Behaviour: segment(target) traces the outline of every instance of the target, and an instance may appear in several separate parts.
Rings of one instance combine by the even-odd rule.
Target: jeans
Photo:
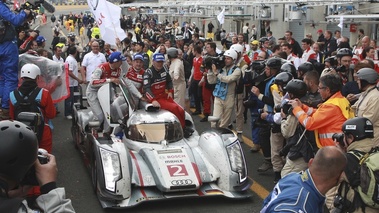
[[[73,111],[73,107],[75,100],[76,102],[76,97],[74,97],[74,92],[77,92],[78,90],[78,86],[71,86],[69,87],[70,89],[70,95],[65,101],[65,103],[64,116],[68,116],[70,115],[72,116]]]

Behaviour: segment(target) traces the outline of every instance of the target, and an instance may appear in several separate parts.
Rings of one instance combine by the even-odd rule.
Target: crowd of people
[[[170,111],[176,115],[183,129],[185,138],[191,136],[193,130],[186,127],[185,112],[191,113],[190,108],[194,108],[192,115],[205,115],[199,122],[206,122],[211,115],[219,119],[210,126],[235,129],[239,140],[243,143],[243,126],[249,125],[253,142],[252,152],[262,151],[265,160],[258,169],[259,174],[274,169],[274,183],[283,181],[283,185],[276,185],[277,191],[294,193],[293,200],[303,188],[314,196],[304,211],[319,209],[319,204],[333,196],[332,187],[336,185],[347,164],[345,153],[352,144],[363,139],[369,141],[365,149],[379,145],[378,88],[378,65],[373,61],[377,59],[376,42],[363,35],[352,49],[348,38],[341,36],[339,31],[334,32],[319,30],[317,41],[308,36],[299,42],[294,39],[290,30],[279,38],[275,38],[269,29],[264,37],[257,38],[255,25],[246,24],[241,33],[227,36],[221,29],[222,47],[218,48],[214,38],[214,27],[212,23],[208,24],[207,36],[193,23],[185,22],[181,24],[177,21],[161,23],[152,16],[131,18],[123,16],[121,24],[127,36],[123,41],[116,39],[117,46],[112,46],[101,39],[100,31],[90,14],[72,14],[51,19],[53,37],[50,50],[46,46],[46,38],[37,31],[12,27],[0,40],[1,120],[16,119],[17,96],[28,97],[38,86],[36,82],[41,74],[40,68],[32,64],[22,66],[20,88],[17,66],[18,53],[24,53],[46,58],[66,65],[69,81],[69,94],[64,105],[64,117],[72,120],[75,90],[85,89],[89,105],[100,122],[104,122],[104,117],[97,95],[98,88],[107,83],[120,84],[121,79],[127,79],[129,88],[136,99]],[[52,153],[51,121],[59,111],[51,99],[48,88],[39,89],[34,98],[39,102],[46,126],[43,131],[45,137],[38,146]],[[373,134],[363,138],[350,138],[347,130],[343,128],[346,122],[351,121],[354,117],[367,119],[372,124]],[[16,27],[25,21],[29,11],[23,11],[16,15],[4,8],[0,2],[1,17]],[[265,199],[263,212],[269,212],[282,202],[278,193]],[[55,178],[41,182],[41,188],[32,192],[37,195],[56,190]],[[334,133],[345,133],[345,141],[336,141],[333,137]],[[7,171],[0,168],[0,180],[9,181],[2,176]],[[16,125],[8,121],[1,121],[0,125]],[[49,154],[50,164],[55,164],[55,158]],[[299,186],[294,188],[280,188],[292,184]],[[36,164],[37,170],[43,170],[45,166]],[[109,134],[106,124],[103,125],[104,133]],[[248,114],[252,123],[246,124]],[[333,205],[326,205],[328,209],[333,210]],[[65,37],[63,27],[69,33]],[[32,156],[30,162],[37,160]]]

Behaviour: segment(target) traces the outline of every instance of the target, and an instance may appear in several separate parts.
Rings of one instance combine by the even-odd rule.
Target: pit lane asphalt
[[[79,151],[74,148],[70,131],[71,121],[64,118],[63,114],[64,110],[64,105],[62,101],[59,105],[60,114],[53,120],[55,128],[53,134],[53,154],[57,156],[58,172],[58,186],[63,186],[66,190],[66,196],[72,200],[74,208],[78,213],[119,212],[129,211],[132,212],[181,212],[185,213],[204,212],[234,213],[247,212],[259,212],[262,204],[262,200],[274,186],[273,181],[274,177],[272,169],[266,172],[261,174],[256,173],[257,169],[263,161],[263,157],[261,153],[250,153],[249,151],[251,144],[250,117],[244,127],[244,135],[245,143],[242,144],[248,166],[250,179],[255,180],[251,188],[252,198],[245,200],[234,200],[223,198],[205,198],[193,199],[187,198],[172,200],[142,203],[134,208],[122,211],[114,210],[106,211],[102,209],[93,190],[89,173],[86,169],[80,155]],[[46,46],[49,47],[52,40],[52,33],[49,21],[47,24],[38,28],[43,36],[47,38]],[[57,18],[60,13],[67,14],[71,11],[75,14],[88,9],[69,7],[61,7],[65,10],[57,9],[55,14]],[[199,133],[210,128],[210,123],[200,123],[201,116],[194,116],[195,125]]]

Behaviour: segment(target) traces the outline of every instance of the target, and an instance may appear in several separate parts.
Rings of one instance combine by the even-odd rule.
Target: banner
[[[217,15],[217,18],[219,22],[221,25],[224,24],[225,14],[225,6],[222,11]]]
[[[116,45],[116,38],[118,38],[122,41],[126,37],[126,33],[122,30],[120,26],[121,8],[118,6],[104,0],[87,0],[90,8],[95,17],[95,21],[96,21],[99,27],[103,41],[112,45]]]
[[[53,99],[53,103],[57,103],[66,99],[69,95],[69,82],[68,69],[68,65],[66,64],[59,63],[44,57],[35,56],[30,54],[23,54],[19,55],[19,61],[18,66],[19,70],[19,77],[20,75],[20,71],[23,65],[30,63],[37,65],[41,69],[41,74],[37,82],[39,87],[47,89],[50,93]]]

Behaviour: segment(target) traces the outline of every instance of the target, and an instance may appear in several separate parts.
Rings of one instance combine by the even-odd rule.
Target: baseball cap
[[[164,55],[160,53],[157,53],[153,55],[153,61],[160,62],[165,61],[165,56]]]
[[[142,55],[140,54],[135,54],[133,57],[133,61],[136,60],[142,60],[143,62],[144,59]]]
[[[36,42],[39,44],[40,44],[46,41],[46,40],[43,36],[39,36],[36,38]]]
[[[114,63],[120,61],[125,61],[126,59],[122,54],[121,52],[113,52],[109,57],[109,61],[110,63]]]
[[[250,43],[254,45],[258,45],[259,43],[259,41],[258,40],[254,40]]]
[[[57,46],[56,47],[64,48],[62,47],[66,46],[62,43],[59,43],[55,45]]]
[[[137,41],[136,44],[141,46],[144,47],[145,46],[144,42],[140,41]]]
[[[317,32],[318,33],[322,33],[324,31],[322,29],[318,29]]]

